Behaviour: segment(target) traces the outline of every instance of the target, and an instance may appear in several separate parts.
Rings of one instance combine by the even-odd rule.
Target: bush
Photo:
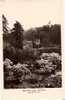
[[[58,88],[62,86],[62,80],[61,76],[57,75],[52,76],[54,77],[50,76],[46,78],[45,79],[44,81],[45,87],[50,88],[56,88],[54,87]]]
[[[33,58],[35,58],[34,60],[32,58],[29,60],[25,58],[25,59],[23,63],[20,63],[21,62],[21,59],[19,58],[18,61],[20,61],[20,62],[17,62],[17,64],[14,64],[14,62],[11,61],[10,59],[7,58],[4,60],[4,86],[6,88],[10,87],[11,88],[11,87],[14,87],[17,86],[18,88],[19,84],[21,84],[22,87],[27,87],[26,85],[23,85],[25,83],[25,84],[29,84],[29,87],[35,87],[36,86],[36,87],[48,87],[49,88],[49,87],[61,87],[62,84],[61,83],[62,82],[62,78],[61,78],[61,58],[60,55],[56,53],[43,53],[38,58],[35,58],[36,56],[35,57],[33,53],[30,52],[29,53],[31,53],[31,55],[28,55],[28,53],[25,54],[25,53],[23,55],[25,55],[26,58],[26,55],[28,55],[28,57],[30,56],[31,57],[32,54]],[[23,51],[22,51],[20,49],[19,50],[17,49],[17,53],[18,53],[17,55],[20,54],[20,56],[19,57],[21,57]],[[26,52],[26,50],[24,52]],[[27,51],[28,52],[28,51]],[[31,59],[32,59],[32,60]]]
[[[25,77],[29,78],[30,78],[31,74],[30,70],[28,69],[26,64],[21,64],[19,63],[15,65],[13,65],[13,62],[10,62],[12,61],[6,58],[4,62],[4,82],[5,88],[8,87],[9,84],[13,86],[15,85],[13,84],[18,84],[24,80],[27,78]],[[28,76],[29,76],[30,77],[28,77]],[[5,86],[5,84],[6,84],[6,85]]]

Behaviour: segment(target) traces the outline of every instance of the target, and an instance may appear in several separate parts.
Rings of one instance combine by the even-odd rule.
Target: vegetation
[[[3,64],[4,72],[4,88],[39,88],[41,87],[46,88],[44,87],[50,88],[48,87],[53,88],[58,87],[58,88],[62,86],[62,77],[61,70],[62,72],[61,63],[61,25],[57,24],[49,26],[50,25],[45,25],[41,27],[37,27],[32,29],[32,28],[26,31],[25,31],[20,23],[21,22],[16,21],[14,24],[12,29],[11,30],[8,26],[8,22],[5,16],[3,15],[2,17],[4,21],[2,21],[3,27],[3,58],[4,66]]]
[[[44,87],[52,88],[56,87],[60,87],[62,86],[61,69],[61,60],[59,54],[55,53],[43,53],[40,57],[40,59],[37,59],[33,62],[29,61],[28,63],[22,63],[24,64],[18,63],[14,65],[12,61],[6,58],[4,62],[4,77],[5,85],[4,83],[5,88],[21,88],[19,87],[26,88],[37,88],[35,87],[39,88]]]

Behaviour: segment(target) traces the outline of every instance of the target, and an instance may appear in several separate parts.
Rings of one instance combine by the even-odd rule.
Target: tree
[[[24,49],[23,48],[23,31],[24,31],[22,26],[21,25],[17,20],[15,24],[14,23],[14,28],[12,30],[13,35],[15,43],[16,48]]]
[[[30,28],[29,30],[25,32],[24,38],[29,41],[32,41],[32,45],[34,49],[35,46],[35,42],[34,44],[36,37],[37,39],[37,35],[36,28]]]
[[[7,34],[8,32],[8,22],[5,16],[4,15],[3,13],[2,18],[2,24],[3,34]]]
[[[49,25],[43,25],[42,27],[38,27],[37,30],[38,37],[40,40],[40,46],[48,46],[50,41],[49,42],[50,38],[49,36],[50,32],[49,33],[50,28]]]
[[[54,26],[52,27],[50,35],[51,37],[50,36],[52,43],[53,43],[61,45],[61,25],[59,24],[54,24],[56,25],[52,25]]]

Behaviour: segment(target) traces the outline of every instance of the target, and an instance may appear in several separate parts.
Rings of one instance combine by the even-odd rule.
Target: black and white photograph
[[[3,81],[4,81],[3,85],[4,89],[26,89],[31,88],[29,89],[44,88],[62,88],[62,51],[61,30],[62,24],[60,7],[60,1],[62,0],[57,0],[57,2],[49,0],[44,0],[36,1],[32,0],[30,1],[21,3],[21,1],[19,1],[19,5],[17,2],[16,5],[13,3],[9,5],[7,4],[6,3],[5,8],[2,13],[2,20],[3,44]]]

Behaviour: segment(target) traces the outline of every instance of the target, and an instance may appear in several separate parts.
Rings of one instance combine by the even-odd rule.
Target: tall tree
[[[17,20],[15,24],[14,25],[14,29],[13,27],[12,32],[14,36],[15,44],[16,48],[24,49],[23,48],[23,31],[24,31],[22,26]]]
[[[8,22],[5,16],[4,15],[3,13],[2,18],[2,24],[3,34],[7,34],[8,32]]]
[[[51,34],[50,32],[51,37],[50,37],[52,42],[56,44],[57,44],[61,45],[61,25],[60,24],[57,24],[53,25],[53,26],[51,30]]]

